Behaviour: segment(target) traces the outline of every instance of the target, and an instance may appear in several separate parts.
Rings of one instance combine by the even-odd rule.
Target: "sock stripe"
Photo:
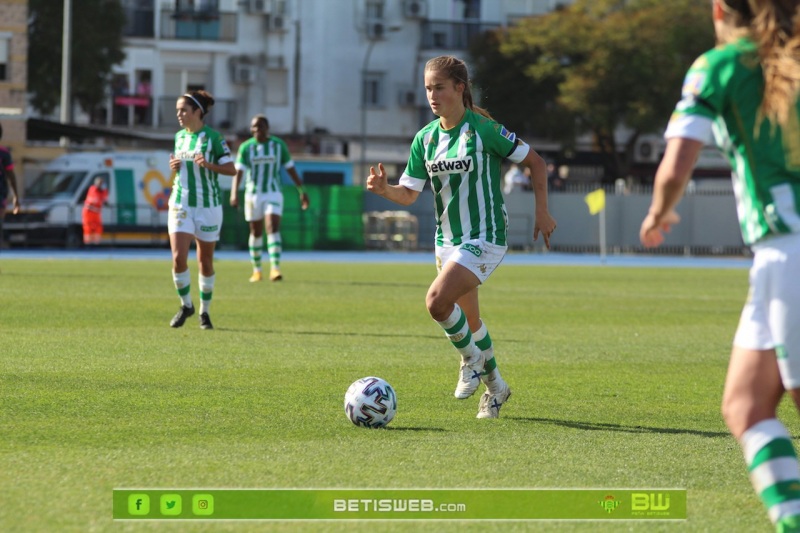
[[[183,296],[189,294],[190,290],[190,285],[186,285],[185,287],[177,288],[177,291],[178,295]]]
[[[200,295],[201,300],[206,301],[210,301],[212,298],[213,291],[206,292],[202,292],[201,290]]]
[[[492,356],[490,359],[485,362],[484,369],[484,374],[487,374],[496,369],[497,367],[496,359]]]
[[[459,318],[457,322],[453,327],[449,328],[444,328],[446,333],[449,335],[452,335],[457,333],[463,328],[466,323],[466,316],[462,311]]]
[[[791,457],[796,459],[796,455],[791,440],[784,438],[776,438],[768,443],[756,453],[749,467],[749,472],[757,468],[762,464],[771,460],[786,457]]]
[[[454,341],[451,338],[451,342],[457,349],[465,347],[471,343],[472,339],[471,335],[468,330],[465,335],[460,340]]]
[[[490,337],[488,333],[487,333],[484,338],[475,341],[478,348],[482,351],[489,350],[492,346],[492,342]]]
[[[800,480],[794,479],[795,480],[782,481],[768,487],[763,490],[760,494],[761,499],[768,508],[792,500],[800,500]]]

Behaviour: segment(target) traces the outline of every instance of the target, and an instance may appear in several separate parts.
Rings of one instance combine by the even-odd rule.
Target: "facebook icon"
[[[150,500],[149,495],[137,493],[128,495],[128,509],[129,515],[140,516],[149,514],[150,510]]]

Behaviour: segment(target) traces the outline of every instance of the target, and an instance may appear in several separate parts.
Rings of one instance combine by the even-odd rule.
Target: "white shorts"
[[[734,340],[734,345],[741,348],[756,350],[776,349],[783,386],[788,390],[800,387],[800,283],[797,278],[800,271],[800,234],[773,238],[753,247],[755,254],[749,276],[750,288],[747,301],[743,309]]]
[[[198,240],[206,242],[216,242],[219,240],[223,217],[223,211],[221,206],[206,208],[180,207],[170,206],[168,218],[168,233],[188,233],[194,235]]]
[[[451,261],[455,262],[471,271],[478,278],[481,283],[485,282],[503,259],[507,251],[507,246],[501,246],[489,243],[483,240],[473,239],[458,245],[441,247],[437,245],[435,251],[437,271],[441,272],[444,265]]]
[[[284,201],[282,192],[272,192],[274,193],[245,194],[245,221],[250,222],[261,220],[266,216],[273,215],[282,216],[283,206]]]

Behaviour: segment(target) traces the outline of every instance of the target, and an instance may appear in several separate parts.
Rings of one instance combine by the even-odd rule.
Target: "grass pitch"
[[[167,326],[178,306],[167,256],[164,261],[5,260],[2,265],[0,408],[0,531],[368,531],[377,527],[386,531],[771,531],[765,512],[750,486],[740,450],[721,420],[719,405],[730,345],[747,288],[746,270],[502,266],[481,290],[482,315],[491,332],[500,369],[515,393],[497,420],[475,420],[479,393],[463,402],[453,399],[459,357],[424,309],[424,294],[435,272],[431,265],[283,263],[285,282],[250,284],[248,262],[219,261],[211,314],[216,330],[200,331],[195,315],[178,331]],[[113,488],[687,488],[689,519],[685,522],[178,522],[111,522],[111,495]],[[350,382],[367,375],[378,375],[393,385],[398,395],[398,414],[387,430],[358,429],[346,419],[341,403]],[[781,416],[793,434],[799,433],[798,418],[786,403]],[[197,306],[197,266],[192,264],[192,291]]]

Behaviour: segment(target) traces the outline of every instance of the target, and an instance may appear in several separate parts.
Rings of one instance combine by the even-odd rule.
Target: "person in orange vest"
[[[85,245],[99,245],[103,231],[102,214],[102,206],[107,205],[108,191],[105,182],[102,177],[95,177],[93,185],[89,187],[83,207],[83,237]]]

